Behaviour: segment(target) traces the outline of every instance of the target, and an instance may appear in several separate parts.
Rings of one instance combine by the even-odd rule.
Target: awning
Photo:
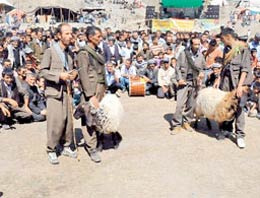
[[[174,8],[193,8],[202,6],[202,0],[162,0],[162,3],[163,7]]]

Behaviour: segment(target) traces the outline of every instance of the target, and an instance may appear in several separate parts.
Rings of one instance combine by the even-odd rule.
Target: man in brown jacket
[[[60,41],[50,48],[45,51],[41,65],[41,69],[40,74],[46,81],[47,112],[47,151],[49,160],[51,164],[58,164],[59,162],[57,156],[57,146],[60,144],[63,148],[62,153],[60,154],[74,158],[77,158],[77,153],[70,148],[73,142],[73,134],[72,111],[70,91],[70,82],[76,78],[77,73],[73,68],[73,63],[71,58],[68,54],[68,46],[72,37],[72,27],[68,24],[62,24],[58,26],[57,35]]]
[[[98,101],[100,102],[104,95],[105,91],[105,66],[104,68],[105,61],[103,56],[98,53],[98,46],[102,39],[102,34],[100,29],[93,26],[89,26],[86,31],[86,36],[88,40],[88,44],[79,52],[77,59],[79,70],[79,74],[80,82],[82,87],[82,91],[81,104],[86,103],[90,101]],[[92,160],[97,163],[101,161],[101,160],[97,152],[97,136],[95,128],[91,123],[89,123],[90,118],[83,115],[82,120],[82,129],[83,135],[87,145],[87,150]]]

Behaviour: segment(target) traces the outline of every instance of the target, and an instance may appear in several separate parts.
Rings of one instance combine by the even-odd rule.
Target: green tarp
[[[193,8],[202,6],[202,0],[162,0],[162,3],[163,7],[174,8]]]

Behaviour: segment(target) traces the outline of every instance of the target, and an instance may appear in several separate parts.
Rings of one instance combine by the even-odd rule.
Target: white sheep
[[[92,103],[91,105],[92,101],[90,101],[91,106],[94,111],[98,131],[102,133],[108,134],[113,132],[117,132],[119,130],[119,126],[121,122],[123,115],[123,111],[124,113],[123,107],[120,101],[116,95],[110,94],[108,94],[104,96],[104,97],[98,105],[98,107],[93,104]]]
[[[238,100],[236,96],[236,90],[235,90],[231,92],[227,92],[217,89],[211,87],[209,88],[205,88],[199,91],[196,100],[195,113],[196,117],[196,121],[195,126],[197,125],[197,122],[199,118],[203,116],[207,118],[208,119],[216,121],[218,124],[222,124],[225,121],[229,121],[233,119],[238,105]],[[209,120],[207,120],[208,127],[211,128],[211,126]]]

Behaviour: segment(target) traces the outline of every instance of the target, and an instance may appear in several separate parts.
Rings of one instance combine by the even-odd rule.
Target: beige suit
[[[51,151],[55,150],[56,146],[60,143],[61,145],[68,146],[73,142],[73,132],[71,95],[68,94],[67,87],[66,83],[60,80],[60,73],[64,71],[64,64],[62,60],[56,50],[54,46],[45,51],[41,65],[41,69],[40,74],[46,81],[46,92],[45,92],[47,99],[47,150]],[[70,71],[73,67],[73,63],[71,58],[68,54],[68,66]]]

